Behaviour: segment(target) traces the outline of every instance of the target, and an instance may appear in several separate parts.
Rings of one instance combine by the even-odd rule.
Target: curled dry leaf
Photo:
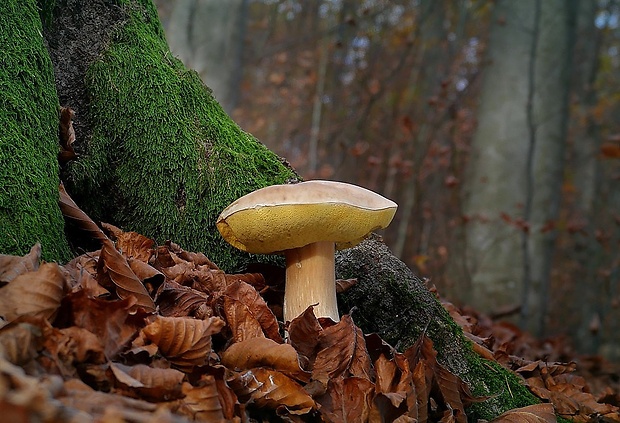
[[[118,363],[110,363],[110,369],[119,387],[125,392],[132,393],[152,401],[165,401],[182,397],[182,383],[185,376],[183,372],[173,369],[155,368],[142,364],[132,366],[128,366]]]
[[[125,232],[116,226],[105,223],[102,223],[102,227],[112,236],[115,241],[116,247],[126,257],[148,263],[155,251],[155,241],[141,234],[134,232]]]
[[[319,351],[314,362],[312,373],[312,378],[322,382],[325,386],[330,378],[336,378],[340,376],[353,376],[369,378],[370,370],[370,360],[363,337],[349,315],[344,315],[337,324],[327,328],[320,332],[318,339],[318,345]]]
[[[172,363],[183,369],[190,369],[195,366],[199,366],[207,364],[211,350],[211,335],[219,333],[226,323],[218,317],[212,317],[206,320],[200,320],[182,317],[167,317],[155,316],[152,322],[142,330],[147,339],[158,346],[160,352]]]
[[[553,406],[552,404],[536,404],[533,405],[511,410],[499,416],[491,421],[491,423],[554,423],[557,421]]]
[[[318,320],[314,314],[312,305],[299,316],[295,318],[289,323],[288,332],[289,341],[299,354],[304,357],[313,362],[316,355],[319,339],[319,333],[323,330]]]
[[[61,165],[77,158],[77,155],[72,147],[75,140],[75,131],[73,127],[73,120],[75,116],[75,112],[69,107],[61,107],[60,116],[60,125],[59,132],[61,144],[61,151],[59,154],[58,158]]]
[[[160,314],[167,317],[178,317],[187,316],[194,317],[198,319],[205,319],[213,315],[213,311],[209,303],[209,297],[204,293],[174,282],[166,282],[160,286],[155,299]]]
[[[27,272],[35,271],[38,269],[41,255],[41,245],[37,243],[31,248],[30,252],[22,257],[18,256],[0,254],[0,282],[4,283],[8,283],[10,282],[20,275]]]
[[[92,297],[97,297],[110,294],[97,280],[97,269],[100,250],[95,252],[87,253],[77,257],[64,266],[69,275],[69,281],[72,291],[83,290],[87,292]]]
[[[17,322],[8,325],[0,329],[0,356],[4,359],[8,360],[10,363],[22,366],[28,363],[37,356],[37,351],[40,347],[41,329],[36,325],[24,322]]]
[[[185,408],[189,410],[189,417],[196,421],[213,422],[215,423],[227,421],[224,415],[223,409],[219,399],[219,395],[215,378],[211,375],[205,375],[200,381],[199,386],[193,386],[188,383],[184,383],[182,387],[182,392],[184,395],[182,402]]]
[[[310,374],[301,368],[296,350],[289,344],[279,344],[269,338],[250,338],[249,339],[233,344],[225,351],[221,355],[222,364],[231,369],[240,370],[248,370],[257,367],[268,367],[281,372],[304,382],[308,382],[310,378]]]
[[[165,280],[165,276],[159,271],[147,263],[143,261],[131,257],[127,259],[129,265],[131,269],[137,277],[141,280],[144,285],[155,287],[159,287]]]
[[[301,385],[282,373],[277,371],[263,368],[256,368],[238,375],[228,382],[238,396],[247,398],[249,396],[251,401],[257,406],[263,408],[278,409],[283,406],[290,414],[306,414],[316,407],[314,400],[308,394]]]
[[[355,285],[359,281],[355,278],[351,279],[338,279],[335,281],[336,285],[336,291],[338,294],[342,293],[346,291]]]
[[[147,311],[155,311],[155,304],[142,283],[129,266],[126,259],[118,252],[110,239],[104,240],[99,261],[99,267],[104,274],[106,274],[116,287],[116,292],[119,298],[124,299],[132,296],[136,298],[136,306],[141,307]]]
[[[70,306],[71,312],[71,322],[76,326],[90,331],[96,335],[104,346],[104,353],[107,358],[112,359],[118,355],[132,340],[143,324],[143,316],[132,316],[128,313],[135,308],[135,298],[131,297],[127,299],[118,301],[107,301],[96,298],[90,298],[87,292],[78,291],[67,296],[67,302]]]
[[[266,336],[278,342],[283,342],[279,332],[279,326],[276,318],[256,289],[244,282],[238,280],[228,285],[222,296],[223,310],[228,324],[232,331],[233,337],[235,342],[239,342],[247,339]]]
[[[64,276],[59,266],[55,263],[44,263],[35,271],[22,274],[16,278],[9,284],[0,289],[0,315],[8,321],[14,320],[21,316],[40,316],[47,319],[53,320],[61,301],[64,296],[66,287]]]
[[[82,211],[72,199],[66,191],[62,182],[59,187],[59,204],[62,214],[79,228],[85,231],[94,239],[102,241],[109,239],[103,232],[87,214]]]
[[[392,421],[383,419],[379,415],[378,418],[369,420],[373,395],[374,387],[373,383],[364,378],[353,377],[345,378],[340,377],[329,380],[326,393],[317,398],[317,402],[321,405],[321,416],[326,422],[333,423],[349,422],[384,421]]]

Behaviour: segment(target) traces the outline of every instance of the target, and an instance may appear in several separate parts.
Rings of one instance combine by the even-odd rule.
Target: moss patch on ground
[[[221,238],[215,227],[217,216],[228,204],[246,193],[265,186],[298,178],[278,157],[232,121],[194,71],[189,70],[170,53],[157,13],[150,0],[119,1],[128,17],[127,21],[114,33],[101,57],[88,68],[86,86],[90,101],[89,115],[93,126],[92,138],[87,140],[86,155],[71,166],[71,190],[85,210],[95,219],[107,221],[144,234],[161,242],[170,239],[189,250],[205,252],[214,262],[229,272],[242,268],[251,258],[229,246]]]
[[[58,204],[59,171],[57,157],[59,150],[58,130],[59,120],[59,110],[52,65],[43,42],[41,23],[36,0],[5,0],[0,3],[0,14],[2,21],[0,28],[0,43],[2,50],[0,57],[0,143],[0,252],[5,254],[24,255],[37,242],[41,242],[43,258],[48,261],[67,261],[71,256],[64,234],[64,223]]]

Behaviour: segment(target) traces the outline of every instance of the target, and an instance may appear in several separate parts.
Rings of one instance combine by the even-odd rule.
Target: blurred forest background
[[[502,316],[539,336],[570,336],[577,350],[620,360],[620,1],[609,0],[155,0],[173,52],[199,74],[239,125],[287,160],[307,179],[334,179],[359,184],[398,202],[399,210],[391,226],[384,233],[385,242],[420,276],[429,278],[443,296],[461,306],[471,306],[496,317]]]

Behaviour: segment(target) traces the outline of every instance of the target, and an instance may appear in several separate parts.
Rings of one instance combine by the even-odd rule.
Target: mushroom
[[[336,297],[335,274],[335,249],[349,248],[359,243],[373,231],[388,226],[396,212],[397,204],[378,194],[358,186],[340,182],[314,180],[295,184],[269,186],[248,194],[231,203],[220,215],[217,221],[217,227],[224,239],[235,247],[246,252],[262,254],[283,253],[286,259],[286,281],[284,303],[284,322],[289,321],[301,314],[311,305],[315,306],[314,310],[316,317],[328,317],[335,321],[339,320]]]

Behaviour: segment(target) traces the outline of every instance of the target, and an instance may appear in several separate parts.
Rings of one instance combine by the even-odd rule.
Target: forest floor
[[[41,262],[39,244],[23,257],[0,255],[0,365],[0,414],[15,422],[141,422],[160,423],[196,421],[258,422],[263,421],[316,422],[370,421],[467,423],[466,408],[486,399],[473,397],[467,385],[437,362],[432,341],[424,335],[405,352],[397,352],[374,334],[363,334],[348,314],[338,322],[315,318],[311,307],[287,326],[285,340],[281,320],[281,280],[275,284],[259,274],[227,275],[201,253],[192,253],[171,242],[158,246],[146,237],[105,224],[103,232],[66,197],[62,197],[63,213],[102,242],[102,249],[81,255],[63,266]],[[620,421],[620,368],[598,356],[576,355],[564,338],[538,340],[509,323],[441,301],[483,358],[500,363],[522,377],[524,383],[542,403],[508,411],[491,422],[554,422],[558,417],[577,422]]]

